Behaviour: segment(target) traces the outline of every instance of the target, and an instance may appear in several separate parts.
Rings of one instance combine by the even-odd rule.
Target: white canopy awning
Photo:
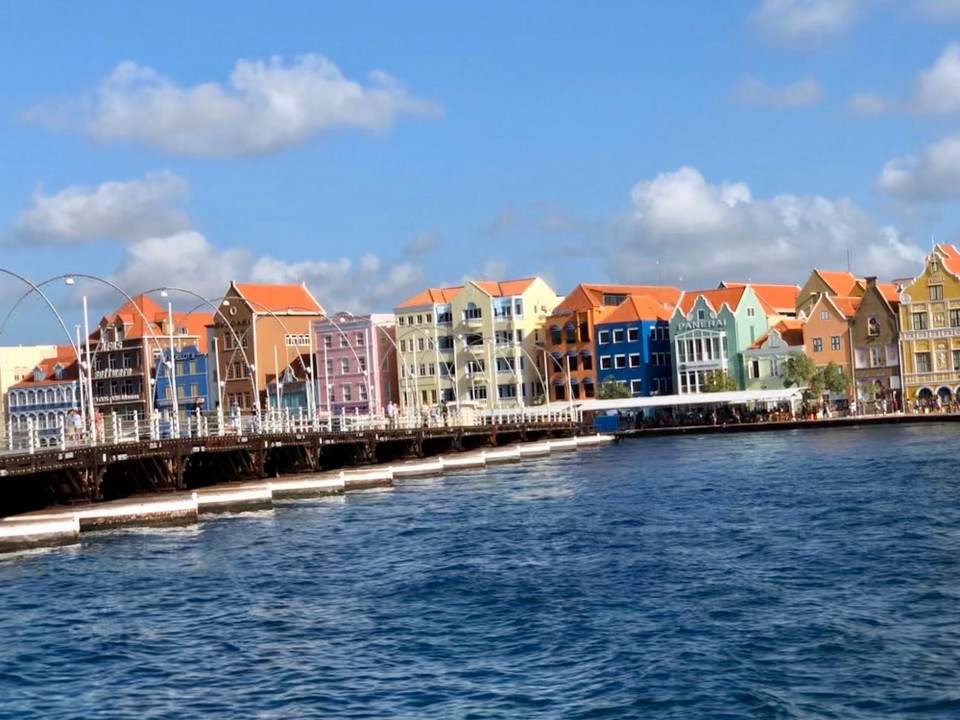
[[[795,402],[802,399],[803,388],[793,388],[671,395],[664,395],[648,397],[612,399],[591,399],[580,402],[577,406],[580,411],[637,410],[649,408],[684,407],[706,405],[735,405],[765,403]]]

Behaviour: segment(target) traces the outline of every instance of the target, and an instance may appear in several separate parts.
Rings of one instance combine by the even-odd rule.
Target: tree
[[[718,392],[736,391],[738,387],[735,379],[726,370],[709,371],[704,374],[702,390],[707,393]]]
[[[839,395],[846,394],[850,384],[850,380],[845,375],[841,367],[836,362],[830,361],[822,370],[824,388],[831,393]]]
[[[632,397],[631,391],[623,384],[619,382],[612,376],[607,376],[602,380],[595,396],[599,399],[611,399],[628,398]]]
[[[817,368],[812,359],[802,352],[791,352],[784,364],[783,374],[787,387],[791,384],[810,387],[814,381],[817,374]]]

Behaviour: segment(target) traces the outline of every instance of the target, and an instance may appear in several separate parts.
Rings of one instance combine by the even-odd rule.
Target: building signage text
[[[726,319],[712,319],[710,320],[706,320],[683,322],[678,323],[677,330],[680,331],[701,329],[726,328]]]

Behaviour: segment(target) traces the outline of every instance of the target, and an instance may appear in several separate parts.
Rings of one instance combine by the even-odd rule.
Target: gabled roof
[[[715,312],[719,312],[720,308],[725,304],[735,313],[747,289],[746,285],[737,287],[684,292],[677,308],[685,315],[689,314],[699,297],[703,297],[708,306]]]
[[[660,320],[669,320],[672,308],[668,308],[647,296],[632,295],[603,318],[602,324]]]
[[[831,290],[834,295],[841,296],[850,296],[857,284],[860,280],[848,271],[831,271],[814,269],[814,271],[824,282]]]
[[[167,323],[169,316],[168,311],[145,294],[141,294],[132,298],[119,307],[113,314],[105,316],[101,323],[113,324],[119,321],[124,325],[124,339],[156,339],[161,343],[169,334]],[[173,312],[174,334],[181,338],[185,336],[178,331],[182,328],[187,328],[187,336],[197,338],[198,352],[206,353],[206,326],[213,323],[213,314],[201,312],[182,313]],[[99,328],[91,335],[91,339],[99,339]]]
[[[773,332],[778,332],[786,347],[802,347],[804,343],[803,331],[804,321],[799,319],[789,318],[785,318],[776,324],[769,330],[758,338],[748,349],[761,349],[763,345]]]
[[[669,286],[623,285],[609,284],[582,284],[576,286],[557,307],[554,312],[563,311],[596,309],[605,307],[603,301],[604,295],[647,296],[655,302],[672,307],[679,302],[682,292],[678,288]]]
[[[899,305],[900,299],[900,288],[894,283],[882,283],[878,282],[876,286],[884,298],[894,309]]]
[[[861,301],[861,297],[843,297],[838,296],[831,298],[831,300],[844,317],[848,319],[852,318],[855,314],[858,307]]]
[[[249,303],[255,313],[316,314],[323,314],[324,310],[303,284],[243,284],[231,282],[231,286],[235,289],[238,295]]]
[[[504,281],[473,281],[473,284],[480,288],[493,297],[507,297],[521,295],[538,278],[525,278],[521,279]]]
[[[436,304],[449,304],[457,294],[461,291],[463,286],[455,286],[457,287],[437,288],[429,288],[406,300],[397,305],[396,309],[412,308],[428,306]]]
[[[724,281],[720,284],[720,288],[730,288],[750,286],[760,300],[768,305],[778,314],[786,313],[791,314],[795,313],[798,296],[801,288],[795,285],[761,284],[733,282]]]

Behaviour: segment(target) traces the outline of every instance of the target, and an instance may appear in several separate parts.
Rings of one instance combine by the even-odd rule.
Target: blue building
[[[596,338],[597,378],[601,385],[609,376],[629,389],[633,397],[642,397],[672,394],[672,368],[669,332],[669,320],[672,309],[646,296],[630,295],[618,306],[595,323]]]
[[[211,403],[207,372],[207,355],[200,352],[196,346],[187,346],[175,352],[175,375],[171,378],[169,364],[170,353],[169,348],[164,348],[162,354],[155,356],[155,382],[154,408],[165,416],[172,410],[173,400],[171,379],[175,380],[179,415],[182,421],[190,414],[199,409],[200,413],[214,412],[216,408],[216,397]]]

